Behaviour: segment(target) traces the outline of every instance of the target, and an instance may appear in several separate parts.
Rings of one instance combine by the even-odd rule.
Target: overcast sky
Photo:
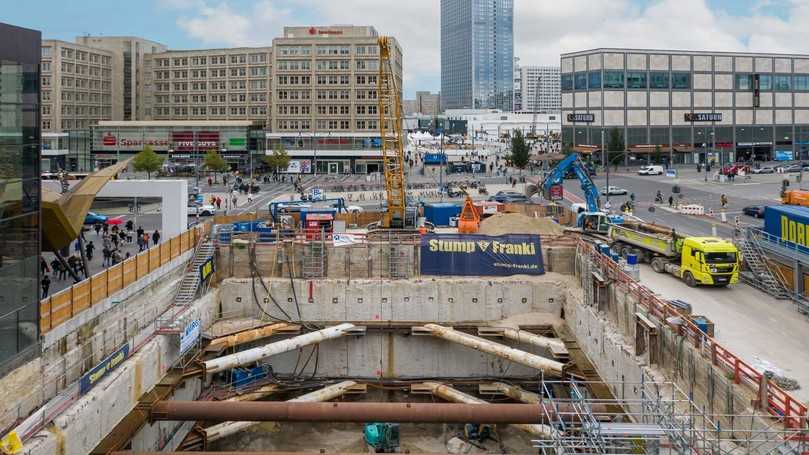
[[[270,45],[273,37],[279,36],[284,25],[318,25],[341,24],[373,25],[383,34],[393,35],[401,42],[405,56],[405,94],[409,97],[417,90],[439,91],[440,85],[440,0],[161,0],[122,2],[105,0],[66,1],[62,0],[30,0],[23,6],[4,7],[2,21],[42,30],[44,37],[71,40],[79,34],[132,34],[162,42],[173,48],[197,48],[221,46]],[[523,65],[546,64],[558,65],[560,53],[599,47],[623,47],[701,50],[809,53],[809,0],[515,0],[515,53]]]

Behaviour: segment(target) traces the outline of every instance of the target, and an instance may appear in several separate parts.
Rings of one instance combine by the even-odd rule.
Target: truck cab
[[[725,286],[737,283],[739,278],[740,260],[738,250],[732,242],[714,237],[688,237],[681,242],[681,260],[679,273],[682,279],[691,287],[699,285]]]

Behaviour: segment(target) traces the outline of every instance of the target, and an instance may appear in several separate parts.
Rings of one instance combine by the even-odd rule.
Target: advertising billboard
[[[421,275],[493,276],[505,276],[521,274],[532,275],[545,274],[539,235],[527,235],[517,234],[498,236],[449,234],[434,235],[423,235],[420,248],[421,258]]]

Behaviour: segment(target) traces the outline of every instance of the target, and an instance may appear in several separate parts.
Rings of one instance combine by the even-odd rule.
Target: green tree
[[[608,162],[617,166],[618,157],[622,155],[625,150],[624,142],[623,138],[622,133],[618,128],[612,128],[609,133],[609,138],[607,146],[608,153]]]
[[[562,145],[562,154],[566,156],[569,155],[574,152],[572,144],[568,142],[567,142]]]
[[[525,168],[529,161],[529,148],[525,140],[525,138],[521,130],[516,130],[511,140],[512,149],[511,158],[513,165],[521,170]]]
[[[662,150],[660,146],[661,145],[655,145],[654,155],[655,157],[655,163],[657,164],[661,164],[662,162]]]
[[[272,155],[265,155],[264,159],[266,164],[270,167],[274,169],[276,173],[281,169],[286,169],[289,164],[290,158],[281,144],[278,144],[273,151]]]
[[[207,152],[204,158],[204,162],[205,166],[208,170],[214,171],[215,181],[219,173],[227,171],[229,167],[223,157],[219,154],[217,150],[213,149]]]
[[[147,172],[147,178],[150,179],[152,172],[157,172],[161,167],[165,158],[155,153],[151,146],[147,145],[133,158],[133,166],[136,171],[143,171]]]

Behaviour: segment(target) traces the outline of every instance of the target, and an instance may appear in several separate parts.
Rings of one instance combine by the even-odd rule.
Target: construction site
[[[566,172],[575,172],[587,194],[587,210],[575,211],[553,202],[497,204],[494,214],[468,197],[453,227],[425,222],[423,214],[409,203],[400,128],[401,112],[398,90],[390,75],[386,38],[380,38],[379,106],[387,207],[379,212],[345,213],[332,208],[277,212],[272,208],[236,216],[218,216],[40,302],[41,356],[0,378],[0,426],[5,443],[24,454],[273,453],[354,453],[809,454],[807,406],[713,337],[713,333],[676,302],[665,300],[638,283],[637,260],[694,285],[729,286],[738,282],[740,265],[733,245],[715,238],[678,238],[676,232],[603,213],[585,170],[575,155],[563,160],[536,189],[551,199]],[[118,171],[113,170],[79,189],[99,191]],[[52,229],[71,225],[56,215]],[[67,205],[56,203],[50,209],[57,213]],[[54,249],[64,242],[53,235]]]

